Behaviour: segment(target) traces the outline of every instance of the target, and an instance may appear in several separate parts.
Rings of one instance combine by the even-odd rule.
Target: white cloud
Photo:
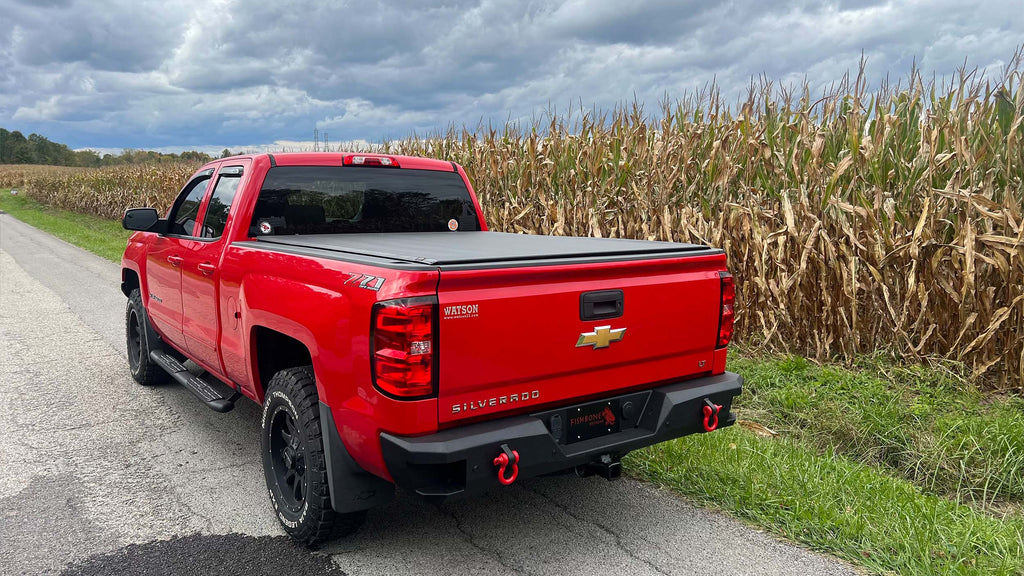
[[[757,0],[716,3],[669,0],[571,0],[547,3],[523,3],[518,0],[450,0],[443,2],[369,0],[341,2],[229,0],[115,0],[103,6],[84,1],[0,2],[0,126],[34,132],[77,146],[222,149],[218,142],[302,142],[317,126],[340,138],[377,141],[459,125],[530,118],[554,106],[608,107],[638,98],[652,111],[666,94],[672,98],[715,81],[730,101],[744,92],[751,78],[763,74],[785,86],[806,80],[819,91],[857,65],[863,53],[868,59],[870,81],[907,74],[913,61],[930,73],[949,75],[965,60],[995,75],[1024,36],[1019,0],[986,1],[984,9],[961,1],[804,0],[799,3]]]

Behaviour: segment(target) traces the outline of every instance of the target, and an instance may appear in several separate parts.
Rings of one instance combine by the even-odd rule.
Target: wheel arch
[[[126,296],[130,295],[131,290],[138,288],[142,296],[144,304],[148,303],[148,295],[145,276],[146,260],[146,251],[151,243],[150,237],[155,235],[148,233],[135,233],[129,239],[121,260],[121,291]]]
[[[281,370],[303,366],[313,365],[313,356],[309,346],[297,338],[265,326],[259,325],[252,325],[250,333],[250,354],[255,391],[259,402],[263,402],[266,388],[272,377]]]
[[[134,289],[138,289],[142,292],[141,282],[139,273],[135,270],[125,266],[121,271],[122,282],[121,283],[121,291],[126,297],[129,296]],[[143,294],[143,298],[145,299],[145,294]]]

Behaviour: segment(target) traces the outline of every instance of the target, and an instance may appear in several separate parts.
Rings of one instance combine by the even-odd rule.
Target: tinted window
[[[479,229],[474,206],[462,178],[454,172],[366,167],[308,167],[275,167],[268,172],[254,210],[250,231],[252,236],[272,234],[303,234],[448,231],[452,229],[475,231]]]
[[[186,187],[187,192],[183,192],[176,204],[171,219],[172,223],[171,234],[185,235],[190,236],[194,234],[194,230],[198,215],[199,209],[209,183],[209,175],[200,180],[194,181],[191,185],[191,191]]]
[[[227,175],[222,173],[219,178],[209,201],[203,223],[201,236],[205,238],[218,238],[223,234],[229,210],[241,180],[240,175]]]

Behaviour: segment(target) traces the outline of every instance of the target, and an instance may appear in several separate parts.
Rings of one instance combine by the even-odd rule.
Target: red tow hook
[[[499,467],[498,476],[499,482],[503,485],[510,485],[517,479],[519,471],[518,469],[519,455],[518,451],[510,449],[506,443],[501,446],[502,453],[497,456],[493,461],[494,465]],[[510,476],[506,477],[506,469],[510,463],[512,468]]]
[[[718,418],[722,406],[715,404],[709,399],[705,399],[705,405],[703,408],[704,419],[703,417],[703,427],[705,431],[710,432],[715,430],[718,426],[719,421]]]

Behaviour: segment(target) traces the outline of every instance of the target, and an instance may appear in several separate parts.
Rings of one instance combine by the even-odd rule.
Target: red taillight
[[[720,308],[719,329],[716,347],[721,348],[727,346],[730,342],[732,338],[734,329],[734,315],[735,293],[734,280],[731,274],[727,272],[720,272]]]
[[[378,303],[374,306],[372,322],[372,372],[375,386],[387,395],[403,399],[410,399],[427,397],[435,394],[434,371],[434,324],[436,301],[432,298],[415,298]]]
[[[387,156],[349,155],[344,158],[343,163],[346,166],[374,166],[396,168],[400,167],[397,159]]]

